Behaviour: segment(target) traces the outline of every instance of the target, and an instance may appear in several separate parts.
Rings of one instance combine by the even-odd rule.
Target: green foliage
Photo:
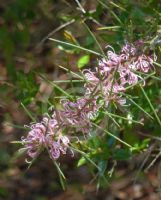
[[[19,100],[19,101],[23,102],[23,104],[27,105],[31,103],[34,99],[36,94],[37,94],[39,88],[34,77],[34,73],[31,72],[27,74],[25,74],[21,71],[18,71],[16,75],[17,75],[17,80],[16,85],[17,83],[18,88],[16,88],[16,95]]]
[[[115,149],[114,154],[115,155],[113,155],[116,160],[129,160],[131,156],[132,155],[130,150],[126,149]]]
[[[89,63],[90,57],[89,55],[85,55],[83,56],[79,59],[77,64],[79,69],[83,68],[83,67]]]

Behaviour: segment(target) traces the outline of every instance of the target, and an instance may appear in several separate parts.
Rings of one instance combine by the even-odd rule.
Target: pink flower
[[[51,159],[54,159],[55,160],[59,158],[60,156],[60,146],[58,142],[54,141],[53,141],[49,147],[49,151]]]
[[[115,53],[111,51],[108,51],[107,53],[108,61],[107,62],[110,67],[114,67],[115,68],[118,64],[119,66],[119,64],[121,60],[120,61],[120,56]]]
[[[61,112],[61,117],[64,122],[63,124],[67,126],[71,126],[75,127],[77,131],[81,131],[85,133],[88,133],[91,126],[89,116],[93,114],[97,111],[98,108],[97,107],[96,100],[91,98],[92,99],[84,98],[80,98],[75,102],[71,102],[68,100],[64,100],[61,102],[63,106],[64,110],[64,111]]]
[[[90,70],[83,70],[83,73],[87,81],[84,86],[86,90],[85,91],[85,96],[90,96],[91,94],[95,89],[99,83],[100,82],[99,75],[97,72],[93,72]]]
[[[135,63],[135,64],[137,68],[138,69],[143,72],[146,73],[149,71],[153,63],[153,61],[150,57],[143,54],[144,55],[139,56],[136,62]]]
[[[141,39],[140,39],[136,41],[135,44],[137,47],[142,47],[144,45],[144,41]]]
[[[51,159],[54,159],[55,160],[59,158],[61,154],[62,152],[62,154],[66,154],[67,149],[69,146],[70,141],[68,137],[66,136],[61,135],[60,131],[59,133],[58,131],[58,136],[56,137],[52,136],[54,135],[48,134],[46,136],[46,143]]]
[[[99,61],[98,72],[100,72],[101,75],[103,75],[110,72],[112,70],[113,64],[112,62],[104,58],[103,59]]]
[[[128,61],[129,57],[129,54],[122,53],[120,56],[120,58],[121,62],[125,62]]]
[[[66,136],[60,136],[59,135],[58,142],[60,146],[60,151],[64,154],[66,154],[67,149],[69,146],[70,141],[68,137]]]
[[[99,64],[97,69],[96,67],[96,72],[99,73],[101,73],[101,75],[106,75],[110,73],[115,67],[116,69],[117,64],[118,66],[120,62],[121,61],[120,56],[113,52],[114,51],[109,51],[107,52],[107,56],[106,60],[104,57],[101,61],[100,59]]]
[[[121,53],[125,54],[129,56],[135,56],[137,52],[137,49],[133,44],[127,43],[122,47],[121,52]]]
[[[104,95],[108,95],[106,94],[110,95],[110,92],[112,94],[113,93],[117,94],[118,93],[126,90],[125,89],[122,85],[119,85],[116,81],[115,83],[109,82],[108,84],[103,86],[103,91]]]
[[[121,84],[123,85],[127,84],[132,85],[137,83],[138,81],[138,75],[133,72],[128,68],[121,67],[119,68],[120,78]]]
[[[86,69],[82,71],[84,72],[83,73],[85,77],[87,80],[88,81],[94,83],[98,83],[99,82],[99,78],[97,77],[96,77],[95,73],[88,69],[89,70]]]
[[[35,158],[40,152],[44,146],[45,142],[45,135],[46,129],[44,125],[40,123],[36,123],[38,124],[35,124],[31,126],[31,130],[28,134],[26,138],[22,138],[22,142],[24,143],[24,146],[27,151],[28,156],[32,158]]]
[[[116,82],[114,83],[109,83],[103,87],[103,92],[105,103],[106,108],[110,102],[111,101],[113,101],[122,105],[124,104],[122,100],[121,102],[122,96],[121,98],[120,92],[124,92],[125,91],[125,87],[124,89],[123,85],[120,84],[120,85]],[[124,101],[126,104],[125,98]]]
[[[26,138],[22,138],[22,141],[26,150],[27,150],[27,155],[33,159],[37,157],[40,152],[44,149],[47,149],[52,159],[57,159],[60,157],[61,153],[64,154],[65,154],[69,145],[68,145],[70,141],[69,140],[67,136],[62,136],[60,128],[58,125],[57,120],[54,118],[50,119],[46,117],[44,117],[42,123],[37,123],[31,126],[31,132],[30,130]],[[55,112],[52,117],[56,117]]]
[[[56,113],[54,112],[52,116],[52,118],[44,117],[42,121],[43,125],[44,124],[46,128],[46,134],[53,134],[53,136],[59,127],[58,122],[58,120],[56,118]]]

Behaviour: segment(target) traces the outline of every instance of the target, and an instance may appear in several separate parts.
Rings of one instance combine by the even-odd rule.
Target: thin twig
[[[83,13],[85,14],[86,12],[82,5],[81,4],[78,0],[75,0],[75,1],[82,12]]]
[[[70,25],[75,22],[75,19],[72,19],[72,20],[65,23],[61,25],[49,33],[46,35],[48,36],[46,36],[41,40],[37,46],[38,47],[40,47],[46,40],[57,32],[69,25]]]

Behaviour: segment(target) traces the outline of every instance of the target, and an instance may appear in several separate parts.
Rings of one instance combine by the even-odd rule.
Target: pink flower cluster
[[[22,138],[22,141],[29,157],[36,158],[42,150],[46,148],[51,158],[55,160],[59,158],[61,154],[66,154],[67,150],[70,146],[70,142],[69,137],[63,135],[63,130],[67,128],[71,129],[75,131],[80,131],[84,133],[89,133],[92,126],[91,120],[93,120],[98,113],[101,106],[102,107],[107,108],[110,102],[116,103],[122,106],[126,103],[126,98],[122,97],[122,93],[126,92],[126,87],[130,85],[134,85],[138,83],[139,80],[144,80],[137,74],[140,72],[147,73],[151,68],[153,64],[153,59],[149,56],[147,56],[141,52],[143,41],[139,41],[134,45],[126,43],[121,50],[121,54],[116,54],[112,48],[107,53],[107,57],[99,61],[98,65],[95,69],[95,71],[87,70],[87,69],[83,71],[86,81],[84,86],[85,90],[85,93],[83,97],[79,98],[74,102],[67,99],[61,100],[60,103],[62,106],[62,110],[56,112],[56,110],[52,116],[51,119],[47,118],[43,118],[42,122],[31,125],[31,129],[28,134],[26,138]],[[103,100],[103,104],[100,103],[100,99]]]
[[[22,143],[23,143],[29,157],[34,158],[35,158],[40,154],[42,150],[46,148],[52,160],[53,158],[54,160],[59,158],[61,153],[64,154],[66,154],[67,149],[69,146],[69,139],[67,136],[63,136],[59,129],[59,128],[54,112],[54,114],[52,117],[52,119],[44,118],[43,119],[41,123],[38,123],[31,125],[30,129],[31,129],[28,133],[27,137],[26,138],[22,137]]]
[[[68,127],[71,126],[74,128],[76,128],[76,131],[80,131],[84,133],[89,133],[91,126],[90,120],[98,110],[98,107],[94,98],[90,98],[82,97],[84,98],[79,98],[76,102],[72,102],[68,100],[62,100],[61,102],[63,106],[63,110],[60,114],[62,118],[63,120],[64,118],[63,125],[65,125]]]
[[[126,99],[122,97],[121,92],[125,92],[127,86],[132,85],[130,86],[137,84],[140,79],[144,81],[142,77],[137,74],[140,72],[147,73],[152,67],[153,63],[153,59],[149,56],[144,55],[141,50],[143,45],[143,41],[137,41],[135,46],[128,43],[123,46],[120,54],[116,54],[112,47],[107,53],[107,58],[103,58],[103,59],[99,61],[98,66],[94,71],[88,70],[84,70],[84,74],[88,82],[85,84],[86,92],[86,96],[89,97],[94,95],[95,98],[102,97],[104,101],[104,106],[105,104],[106,108],[111,101],[123,106],[126,102]]]

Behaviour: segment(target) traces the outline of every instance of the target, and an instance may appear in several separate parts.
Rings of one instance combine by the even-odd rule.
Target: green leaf
[[[86,160],[85,157],[81,157],[78,162],[77,165],[77,167],[79,167],[83,165],[87,162],[87,158]]]
[[[83,56],[79,59],[77,64],[79,69],[83,68],[86,64],[88,64],[90,60],[90,56],[89,55],[85,55]]]
[[[100,170],[99,171],[99,175],[102,176],[103,176],[106,170],[107,166],[107,161],[106,160],[103,160],[99,161],[98,165]]]
[[[139,152],[144,150],[148,148],[150,140],[148,137],[146,140],[145,138],[142,142],[134,144],[133,148],[132,149],[133,152]]]
[[[114,158],[117,160],[128,160],[131,156],[131,152],[129,150],[125,149],[116,149],[115,153],[114,154]]]

